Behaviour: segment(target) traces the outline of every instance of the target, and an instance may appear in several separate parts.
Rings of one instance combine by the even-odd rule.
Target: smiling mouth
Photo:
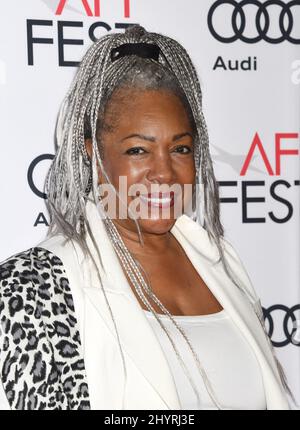
[[[174,205],[174,193],[172,190],[171,192],[165,193],[161,192],[155,193],[142,194],[138,197],[142,202],[148,205],[148,207],[168,208]]]

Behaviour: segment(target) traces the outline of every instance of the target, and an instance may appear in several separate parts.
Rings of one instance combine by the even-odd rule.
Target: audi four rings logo
[[[289,309],[287,306],[280,304],[276,304],[268,308],[262,308],[265,321],[265,325],[272,342],[273,346],[278,347],[283,347],[289,344],[292,344],[296,346],[300,346],[300,304],[295,305]],[[276,325],[276,335],[281,338],[274,340],[274,315],[275,313]],[[277,333],[281,331],[277,326],[277,322],[281,320],[280,327],[282,327],[282,333]]]
[[[251,44],[258,42],[262,40],[272,44],[277,44],[283,41],[288,41],[294,44],[300,44],[300,38],[293,35],[293,28],[300,28],[300,22],[296,25],[294,21],[297,9],[299,18],[300,12],[296,7],[300,5],[300,1],[297,0],[286,3],[280,0],[270,0],[263,3],[257,0],[243,0],[239,2],[232,0],[217,0],[210,8],[208,14],[208,26],[211,33],[218,41],[225,43],[231,43],[238,40]],[[221,34],[221,29],[215,29],[213,22],[213,17],[216,10],[225,5],[231,5],[233,8],[231,19],[233,34],[227,37]],[[276,7],[280,7],[280,13],[278,18],[278,34],[274,35],[270,35],[270,14],[275,12]],[[245,8],[248,4],[257,7],[255,18],[253,23],[249,22],[250,18],[248,15],[246,18]],[[255,33],[253,37],[249,37],[245,35],[246,24],[255,28]],[[275,15],[271,18],[276,18]]]

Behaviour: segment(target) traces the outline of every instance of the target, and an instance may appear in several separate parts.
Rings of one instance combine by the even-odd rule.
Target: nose
[[[171,184],[174,182],[176,175],[172,161],[171,154],[168,152],[161,152],[154,155],[152,159],[151,165],[148,171],[147,175],[147,179],[151,182],[156,182],[160,184]]]

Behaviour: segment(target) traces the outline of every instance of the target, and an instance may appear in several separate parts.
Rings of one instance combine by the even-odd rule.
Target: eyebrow
[[[154,142],[156,141],[155,137],[151,136],[147,136],[142,134],[137,133],[133,133],[123,138],[120,142],[122,142],[127,139],[135,137],[137,137],[141,139],[149,141]],[[180,139],[185,136],[189,136],[193,138],[192,134],[188,132],[182,132],[184,133],[180,133],[173,136],[172,141],[176,141]]]

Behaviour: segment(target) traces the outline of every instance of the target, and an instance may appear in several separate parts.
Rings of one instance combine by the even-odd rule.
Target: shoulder
[[[239,251],[237,249],[228,239],[223,237],[221,240],[226,260],[228,262],[231,269],[238,278],[240,283],[248,293],[252,300],[250,301],[255,302],[260,299],[254,286],[245,263],[242,258]]]
[[[32,319],[49,318],[62,312],[66,314],[74,311],[74,307],[68,278],[66,274],[64,265],[61,259],[50,250],[38,246],[34,246],[12,255],[0,262],[0,311],[2,324],[5,319],[23,320],[28,318]]]
[[[80,251],[76,245],[71,241],[67,239],[61,234],[51,236],[47,237],[36,245],[12,255],[0,262],[0,286],[4,287],[10,285],[19,284],[20,286],[29,284],[30,282],[37,283],[52,279],[58,279],[66,275],[66,268],[76,269],[81,262],[81,254],[79,260],[78,257]]]
[[[16,278],[21,278],[21,282],[26,282],[27,278],[25,277],[30,273],[34,273],[38,274],[53,268],[60,270],[62,269],[63,264],[59,257],[50,251],[39,246],[34,246],[14,254],[8,257],[4,260],[0,262],[0,282],[7,282]]]
[[[64,274],[64,267],[60,258],[52,252],[39,246],[34,246],[12,255],[0,262],[0,285],[2,289],[7,287],[12,292],[17,289],[18,291],[29,284],[36,284],[40,285],[50,280],[50,278],[58,278],[59,276]]]

